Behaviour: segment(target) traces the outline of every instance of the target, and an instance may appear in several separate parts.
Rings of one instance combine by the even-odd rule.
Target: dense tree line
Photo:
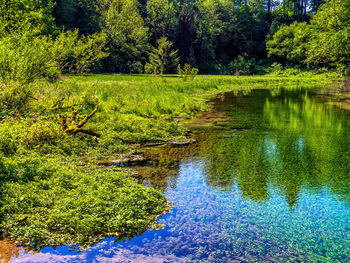
[[[332,0],[325,3],[320,7],[316,15],[312,17],[310,23],[301,23],[295,22],[288,26],[283,24],[279,29],[267,43],[268,54],[282,62],[291,64],[311,67],[324,66],[331,66],[336,67],[342,71],[348,71],[348,67],[350,63],[350,0]]]
[[[28,23],[34,35],[46,36],[53,41],[65,31],[78,32],[79,35],[93,35],[90,46],[97,48],[92,39],[105,44],[105,49],[96,53],[108,51],[108,57],[100,54],[83,68],[91,67],[93,71],[114,72],[141,73],[152,57],[152,49],[157,48],[160,38],[172,42],[172,48],[177,51],[180,64],[189,64],[199,68],[201,73],[232,73],[236,72],[255,73],[262,67],[275,62],[291,66],[313,67],[326,66],[346,67],[349,61],[349,0],[1,0],[0,13],[0,36],[5,36],[14,32],[28,32]],[[70,64],[68,68],[79,71],[76,66]],[[171,66],[165,73],[171,72],[175,67]],[[64,61],[73,60],[73,55]]]

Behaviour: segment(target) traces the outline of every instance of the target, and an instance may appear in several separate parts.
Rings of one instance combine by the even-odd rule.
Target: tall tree
[[[139,15],[138,0],[98,0],[98,9],[102,17],[102,27],[108,36],[108,44],[110,55],[109,59],[105,61],[105,70],[109,72],[131,72],[138,65],[145,60],[145,56],[148,49],[148,36],[147,38],[148,31],[140,14]]]
[[[171,1],[167,0],[147,0],[146,12],[147,16],[146,21],[147,26],[149,27],[150,39],[151,44],[155,44],[158,39],[164,36],[174,40],[177,27],[178,27],[178,19],[176,9],[174,5]]]
[[[146,64],[147,71],[151,71],[154,74],[159,75],[157,74],[170,73],[174,73],[179,62],[178,53],[178,51],[172,49],[172,42],[168,41],[166,37],[162,37],[157,41],[158,45],[158,49],[154,48],[150,54],[149,58],[149,62],[150,63]]]
[[[220,17],[219,0],[199,0],[197,5],[198,9],[197,39],[199,48],[198,49],[198,56],[197,58],[200,65],[199,65],[201,72],[207,72],[215,70],[217,64],[215,51],[217,46],[217,39],[222,32],[223,28],[223,23]]]
[[[92,0],[55,0],[56,3],[53,14],[54,14],[56,23],[60,26],[62,26],[68,29],[73,29],[78,28],[81,33],[93,33],[99,31],[99,19],[100,17],[97,11],[96,1]]]
[[[195,5],[188,3],[184,3],[182,7],[179,18],[179,26],[178,33],[176,39],[176,45],[179,49],[179,54],[181,59],[181,63],[184,64],[188,63],[188,64],[195,66],[197,63],[195,55],[194,39],[195,41],[196,28],[198,17],[198,11]]]
[[[327,0],[319,9],[317,13],[312,20],[312,25],[314,29],[313,39],[310,43],[308,51],[308,63],[312,64],[331,65],[343,65],[349,68],[350,62],[350,0]]]

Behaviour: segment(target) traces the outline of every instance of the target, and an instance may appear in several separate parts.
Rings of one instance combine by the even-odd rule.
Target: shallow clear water
[[[171,213],[165,215],[157,221],[166,225],[164,229],[148,231],[141,236],[125,242],[106,239],[84,252],[70,251],[69,247],[45,248],[38,254],[22,252],[12,262],[236,262],[350,262],[350,112],[328,104],[335,98],[316,95],[311,90],[280,89],[276,90],[256,90],[249,93],[228,94],[215,100],[216,110],[225,111],[233,120],[225,125],[202,128],[194,131],[199,143],[186,148],[162,150],[161,158],[156,162],[162,169],[160,179],[156,172],[143,183],[153,185],[163,190],[174,206]]]

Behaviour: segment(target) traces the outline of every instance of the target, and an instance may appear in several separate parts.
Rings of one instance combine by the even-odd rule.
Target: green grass
[[[131,237],[154,225],[156,217],[167,209],[167,203],[163,194],[154,189],[148,189],[138,184],[123,170],[103,169],[95,165],[99,160],[117,157],[132,152],[129,141],[141,144],[150,141],[174,139],[180,140],[186,137],[186,129],[174,119],[181,117],[193,117],[209,108],[208,98],[225,91],[258,88],[294,87],[324,85],[336,79],[336,74],[313,75],[309,73],[296,76],[198,76],[192,81],[184,81],[176,76],[165,76],[158,78],[147,75],[104,75],[66,76],[63,81],[52,83],[41,81],[32,84],[28,89],[30,96],[20,92],[9,93],[1,86],[0,95],[2,116],[0,130],[0,179],[1,183],[0,202],[1,231],[3,235],[31,246],[73,244],[88,245],[108,235],[127,236]],[[72,105],[78,111],[77,122],[99,105],[99,110],[84,127],[102,135],[97,142],[91,135],[79,134],[72,136],[62,134],[59,119],[59,114],[70,117]],[[4,102],[4,98],[10,98],[13,102],[10,106]],[[20,96],[27,96],[28,102],[23,104]],[[62,104],[53,108],[62,99]]]

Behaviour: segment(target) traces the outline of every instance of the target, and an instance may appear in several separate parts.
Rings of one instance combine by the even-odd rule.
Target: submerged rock
[[[98,163],[98,165],[110,166],[114,165],[119,166],[128,166],[137,165],[145,162],[146,160],[146,158],[141,155],[134,155],[123,158],[114,160],[104,160]]]
[[[191,138],[187,139],[181,140],[178,141],[172,140],[162,142],[148,143],[147,143],[142,146],[147,147],[161,147],[165,146],[176,147],[180,147],[187,146],[191,144],[196,143],[196,140]]]

